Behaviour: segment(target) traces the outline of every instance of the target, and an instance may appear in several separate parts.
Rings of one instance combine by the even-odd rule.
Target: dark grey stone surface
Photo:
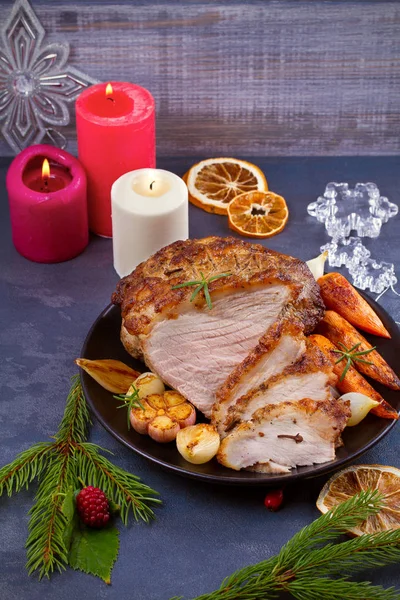
[[[235,569],[271,556],[300,528],[319,516],[314,502],[326,478],[311,480],[286,489],[286,506],[278,513],[269,513],[263,506],[264,489],[234,489],[203,484],[165,472],[117,443],[98,423],[91,430],[91,440],[112,451],[116,464],[137,474],[161,493],[165,505],[157,510],[157,520],[149,526],[140,523],[121,529],[120,557],[114,568],[111,587],[92,577],[70,570],[40,583],[26,573],[24,545],[27,533],[28,511],[32,503],[35,486],[10,499],[6,497],[0,500],[0,600],[99,599],[166,600],[175,594],[190,598],[217,587],[223,578]],[[53,434],[62,415],[70,377],[76,370],[72,360],[78,356],[89,327],[108,302],[118,277],[112,268],[112,245],[110,240],[94,237],[86,251],[73,261],[54,265],[35,264],[21,257],[12,246],[4,179],[9,160],[0,161],[1,214],[0,353],[0,420],[1,464],[9,463],[19,451]],[[260,159],[255,161],[265,170],[271,189],[286,197],[290,210],[290,219],[285,231],[267,242],[269,247],[307,259],[316,255],[326,239],[323,227],[306,215],[306,204],[316,198],[328,181],[374,181],[391,200],[399,202],[400,160],[393,157],[372,158]],[[383,227],[381,239],[366,242],[375,256],[395,263],[400,274],[400,218],[396,217]],[[400,467],[399,445],[400,431],[398,425],[380,444],[365,455],[359,462],[387,464]],[[230,235],[226,219],[191,207],[191,237],[209,234]],[[398,566],[365,574],[374,584],[399,585]],[[389,291],[379,302],[400,322],[400,299]],[[182,174],[194,159],[163,160],[159,166]]]

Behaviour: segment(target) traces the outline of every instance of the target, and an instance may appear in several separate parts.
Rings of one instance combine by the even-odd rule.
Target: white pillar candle
[[[141,169],[124,174],[115,181],[111,190],[113,247],[114,259],[114,268],[120,277],[126,276],[140,263],[163,247],[177,240],[183,240],[188,238],[188,191],[185,183],[180,177],[168,171],[157,169]]]

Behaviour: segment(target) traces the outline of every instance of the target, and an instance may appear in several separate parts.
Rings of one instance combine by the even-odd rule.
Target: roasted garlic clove
[[[328,257],[328,252],[326,251],[321,254],[315,258],[308,261],[306,263],[314,277],[316,281],[317,280],[324,275],[324,265]]]
[[[155,417],[150,423],[148,427],[148,433],[151,438],[158,442],[163,443],[167,443],[173,441],[176,437],[180,429],[179,423],[176,422],[166,415],[161,415]]]
[[[196,420],[196,412],[194,407],[189,402],[185,401],[184,403],[174,406],[168,409],[167,414],[174,420],[178,422],[180,427],[184,428],[195,424]]]
[[[166,404],[165,404],[163,395],[159,394],[152,394],[148,396],[147,396],[146,400],[149,405],[154,409],[157,411],[163,410],[161,411],[164,411],[160,414],[165,414],[166,410]]]
[[[130,421],[132,426],[134,430],[140,434],[148,434],[149,425],[151,421],[155,419],[157,415],[157,411],[155,410],[144,400],[142,404],[144,408],[143,409],[139,407],[131,410],[130,415]]]
[[[135,387],[139,390],[139,399],[145,398],[153,394],[163,394],[165,390],[165,387],[161,379],[156,375],[150,372],[147,372],[140,375],[134,382]]]
[[[147,434],[155,440],[162,443],[166,443],[175,439],[178,431],[183,427],[194,424],[196,419],[196,412],[194,407],[180,394],[174,391],[169,391],[162,393],[164,390],[164,386],[161,380],[156,376],[152,380],[149,376],[153,374],[146,374],[149,381],[145,381],[146,389],[161,389],[160,382],[163,389],[161,393],[153,393],[143,398],[140,393],[143,389],[140,384],[140,378],[137,379],[134,385],[139,390],[139,397],[143,408],[132,408],[130,415],[130,421],[136,432],[143,434]],[[133,390],[133,385],[129,390]]]
[[[109,391],[116,394],[126,394],[133,381],[138,378],[139,372],[136,371],[118,360],[110,359],[91,360],[82,358],[79,358],[74,361],[78,366],[84,370],[104,388]]]
[[[177,434],[176,440],[177,442],[177,449],[184,459],[193,464],[202,464],[207,462],[213,458],[217,453],[220,445],[220,438],[218,433],[212,425],[208,424],[197,424],[180,430]]]
[[[355,392],[350,392],[343,395],[338,399],[341,401],[349,401],[350,405],[351,415],[347,423],[348,427],[354,426],[360,423],[367,415],[371,409],[379,405],[380,403],[363,394]]]
[[[164,399],[167,406],[170,407],[176,406],[184,403],[188,401],[178,392],[171,390],[169,390],[164,393]]]

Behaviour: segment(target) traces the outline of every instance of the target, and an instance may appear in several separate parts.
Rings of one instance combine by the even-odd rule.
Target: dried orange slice
[[[378,465],[354,465],[343,470],[331,478],[324,486],[317,500],[317,507],[322,513],[326,513],[329,509],[343,502],[363,490],[371,489],[380,491],[384,496],[384,506],[379,513],[371,516],[357,527],[349,531],[357,537],[365,533],[375,533],[400,528],[400,469],[394,467]]]
[[[231,200],[240,194],[254,190],[267,191],[268,187],[265,176],[257,166],[246,161],[230,158],[211,158],[200,162],[191,167],[189,171],[183,176],[188,188],[190,202],[208,212],[220,214],[227,214],[227,206]]]
[[[284,198],[272,192],[266,191],[254,191],[241,194],[231,201],[228,208],[229,227],[247,237],[262,238],[270,237],[282,231],[284,228],[288,219],[289,212]]]

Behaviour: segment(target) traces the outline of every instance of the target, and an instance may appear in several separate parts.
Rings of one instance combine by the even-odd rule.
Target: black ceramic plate
[[[102,425],[121,442],[139,454],[168,469],[182,475],[214,483],[237,485],[276,485],[324,474],[337,469],[352,461],[374,445],[388,433],[397,421],[381,419],[371,414],[359,425],[343,432],[344,446],[337,450],[336,460],[324,464],[298,468],[286,475],[269,475],[242,471],[238,472],[222,467],[215,459],[203,465],[193,465],[184,460],[178,452],[174,443],[162,445],[148,437],[127,429],[126,414],[125,409],[117,410],[118,401],[83,371],[81,375],[84,392],[91,408]],[[119,308],[111,305],[100,314],[89,332],[83,346],[82,357],[89,359],[111,358],[120,360],[140,371],[147,370],[144,364],[134,360],[124,349],[120,340],[121,317]],[[366,336],[394,369],[399,364],[400,338],[399,329],[390,316],[374,301],[365,294],[362,294],[377,313],[392,336],[391,340],[370,336]],[[374,387],[395,409],[400,410],[400,392],[393,391],[373,382]]]

